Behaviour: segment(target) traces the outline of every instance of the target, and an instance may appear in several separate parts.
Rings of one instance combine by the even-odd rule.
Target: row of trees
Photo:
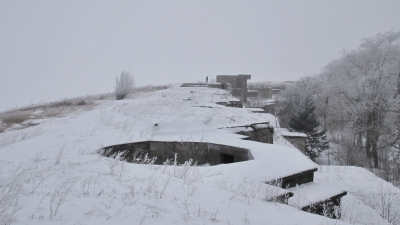
[[[321,123],[320,130],[328,130],[333,147],[331,153],[336,162],[345,165],[354,165],[380,169],[385,173],[387,180],[396,179],[399,183],[400,165],[400,156],[399,152],[400,142],[400,32],[389,31],[385,33],[381,33],[371,38],[364,39],[361,45],[355,50],[343,52],[341,57],[331,62],[317,75],[302,78],[283,92],[277,99],[277,112],[283,126],[288,126],[291,118],[303,107],[303,99],[311,98],[315,105],[315,113]]]

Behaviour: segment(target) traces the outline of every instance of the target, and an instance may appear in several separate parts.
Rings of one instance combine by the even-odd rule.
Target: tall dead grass
[[[19,129],[30,126],[29,123],[24,123],[28,120],[48,118],[58,117],[66,115],[77,110],[89,110],[96,105],[96,101],[103,100],[114,100],[114,93],[106,93],[104,94],[90,95],[77,97],[73,98],[65,98],[57,101],[45,103],[41,103],[27,106],[18,107],[6,110],[7,111],[0,112],[0,132],[10,129],[14,129],[16,125],[21,124],[25,124],[21,127],[20,125],[18,128]],[[172,85],[149,85],[140,87],[134,89],[133,93],[144,93],[153,92],[161,90],[167,89]],[[32,123],[31,125],[38,125]]]
[[[27,122],[27,121],[31,120],[64,116],[68,114],[77,110],[89,110],[95,106],[95,101],[97,100],[112,99],[112,93],[108,93],[106,94],[96,95],[79,97],[67,99],[62,99],[58,101],[27,106],[19,107],[0,112],[0,133],[7,130],[18,129],[22,129],[30,126],[37,125],[37,123]]]
[[[167,89],[172,86],[170,85],[146,85],[148,86],[143,86],[135,88],[133,92],[136,93],[144,93],[153,92],[161,90]]]
[[[30,117],[30,113],[26,112],[12,112],[14,113],[10,113],[0,114],[0,119],[3,123],[10,124],[19,124],[25,121]]]

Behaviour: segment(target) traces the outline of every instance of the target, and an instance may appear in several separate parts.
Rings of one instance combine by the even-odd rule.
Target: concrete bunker
[[[313,182],[314,176],[314,172],[318,171],[316,170],[318,169],[313,169],[311,170],[303,171],[303,172],[282,178],[282,187],[285,188],[289,188],[296,187],[296,185],[300,185],[306,183]]]
[[[138,142],[128,143],[104,147],[100,153],[104,156],[109,157],[115,157],[116,154],[121,154],[121,159],[130,162],[134,163],[136,157],[142,157],[146,155],[150,158],[156,157],[154,163],[160,165],[169,160],[176,160],[178,164],[183,164],[190,159],[194,160],[199,165],[206,164],[215,165],[240,162],[254,159],[249,149],[241,148],[232,146],[202,142],[175,142],[153,141]],[[296,174],[280,178],[280,182],[276,183],[276,180],[264,183],[286,189],[288,192],[276,197],[276,201],[285,204],[289,204],[289,199],[293,194],[297,187],[303,185],[313,185],[314,173],[318,168],[302,171]],[[331,195],[332,197],[305,205],[300,208],[304,211],[321,215],[325,215],[327,211],[335,218],[341,217],[335,213],[334,209],[340,206],[341,198],[348,193],[344,191],[339,193]],[[260,128],[266,128],[264,123]]]
[[[247,90],[247,80],[251,79],[251,75],[244,74],[240,74],[238,75],[217,75],[216,78],[216,82],[221,84],[223,86],[230,84],[232,92],[232,95],[237,97],[241,99],[242,102],[247,102],[248,93]]]
[[[101,153],[103,156],[112,157],[116,154],[121,153],[121,158],[129,162],[134,162],[135,157],[142,157],[147,154],[147,156],[151,158],[156,157],[155,164],[162,164],[167,160],[175,159],[175,154],[176,156],[177,163],[182,164],[190,159],[197,162],[198,165],[208,164],[211,165],[215,165],[240,162],[253,159],[249,150],[247,149],[224,145],[202,142],[173,142],[151,141],[143,141],[145,142],[124,143],[126,144],[115,145],[104,147]]]
[[[346,195],[347,195],[347,191],[342,193],[334,196],[330,198],[323,201],[300,208],[304,211],[315,214],[320,215],[328,215],[330,218],[335,219],[339,219],[341,216],[341,211],[336,209],[341,206],[341,198]]]

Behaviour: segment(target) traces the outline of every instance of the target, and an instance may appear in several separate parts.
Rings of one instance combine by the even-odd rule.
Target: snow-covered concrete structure
[[[298,206],[290,203],[298,193],[312,205],[330,198],[338,192],[345,193],[339,188],[332,188],[336,192],[323,192],[324,186],[313,184],[314,173],[319,167],[290,144],[277,132],[273,132],[273,144],[247,140],[252,137],[237,133],[238,129],[275,129],[279,127],[274,116],[268,113],[257,113],[250,109],[229,107],[216,104],[218,102],[239,101],[224,90],[204,87],[182,87],[175,85],[170,88],[150,93],[136,93],[127,99],[117,101],[109,99],[97,100],[90,106],[79,106],[68,111],[56,109],[66,113],[53,117],[44,117],[48,108],[36,108],[30,112],[28,121],[29,127],[10,129],[0,134],[0,178],[3,183],[15,185],[27,191],[19,196],[17,204],[11,205],[10,210],[22,207],[18,214],[18,224],[58,224],[62,221],[66,224],[161,224],[205,224],[209,223],[224,224],[243,219],[245,215],[255,224],[297,224],[304,221],[308,224],[320,224],[331,220],[306,213],[292,207],[307,207],[307,203]],[[129,149],[129,143],[149,144],[149,151],[168,153],[174,149],[164,149],[169,143],[183,153],[186,144],[198,143],[201,148],[227,151],[218,153],[220,164],[193,167],[186,162],[179,166],[180,162],[161,165],[139,165],[101,156],[97,153],[106,146],[124,146]],[[248,160],[238,161],[229,157],[236,151],[244,151]],[[296,192],[295,185],[313,187],[313,191]],[[55,201],[64,198],[68,201],[55,211]],[[270,202],[286,202],[290,205],[270,204]],[[3,193],[10,193],[9,189],[5,190],[0,186]],[[337,224],[346,224],[340,220]]]
[[[289,130],[288,128],[279,128],[281,132],[280,132],[283,137],[297,148],[305,154],[306,146],[306,141],[307,135],[303,133]]]
[[[297,149],[273,145],[273,136],[274,128],[269,121],[265,122],[253,121],[249,124],[240,123],[233,127],[230,122],[225,123],[221,121],[212,126],[209,125],[210,121],[205,121],[200,127],[196,122],[156,123],[151,136],[148,140],[137,142],[124,143],[108,146],[103,148],[102,154],[111,157],[120,153],[121,157],[129,162],[134,161],[137,156],[147,154],[149,158],[156,157],[155,163],[161,165],[167,160],[175,160],[175,163],[182,164],[189,160],[194,160],[200,165],[207,164],[212,166],[201,168],[211,171],[229,170],[234,177],[233,179],[242,180],[249,176],[249,171],[263,176],[261,182],[267,184],[274,184],[279,180],[279,188],[283,188],[275,198],[280,198],[282,202],[288,202],[288,198],[295,194],[297,189],[292,189],[298,186],[308,190],[311,186],[313,190],[301,195],[310,201],[299,206],[303,210],[317,213],[321,210],[314,209],[327,202],[335,206],[340,205],[340,198],[347,193],[341,190],[337,190],[330,192],[324,192],[323,199],[314,196],[325,190],[322,185],[313,184],[314,174],[318,166]],[[282,136],[290,134],[303,138],[304,134],[290,132],[285,129],[279,128]],[[175,129],[181,123],[186,125],[185,130]],[[207,106],[207,108],[220,107],[215,103]],[[178,91],[186,91],[187,87],[183,87]],[[206,90],[200,89],[199,94]],[[186,137],[190,132],[190,138]]]
[[[216,78],[216,82],[222,84],[222,85],[229,84],[231,85],[232,91],[232,95],[233,95],[241,99],[241,101],[246,102],[247,102],[248,93],[247,90],[247,80],[251,79],[251,75],[244,74],[240,74],[238,75],[217,75]]]

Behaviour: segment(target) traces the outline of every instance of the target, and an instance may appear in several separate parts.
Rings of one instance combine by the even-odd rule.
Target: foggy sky
[[[113,92],[116,77],[123,70],[128,70],[135,76],[136,86],[203,81],[207,75],[211,80],[218,74],[252,74],[252,81],[274,81],[295,80],[306,75],[318,73],[323,66],[339,56],[343,49],[349,50],[357,48],[362,38],[371,37],[378,33],[400,28],[400,0],[372,1],[367,0],[303,1],[240,1],[236,0],[168,1],[103,1],[99,0],[39,1],[0,0],[0,111],[13,107],[46,101],[89,94]]]

